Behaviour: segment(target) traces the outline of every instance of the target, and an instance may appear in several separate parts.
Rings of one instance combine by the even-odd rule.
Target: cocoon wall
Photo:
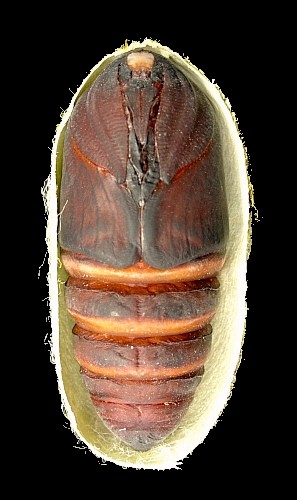
[[[150,40],[123,46],[97,64],[75,94],[57,129],[52,152],[52,169],[44,194],[48,212],[49,283],[52,330],[52,349],[63,407],[73,431],[96,456],[126,467],[153,469],[173,469],[203,441],[222,413],[230,396],[240,359],[245,326],[246,267],[249,249],[249,187],[246,153],[234,114],[222,92],[200,70],[168,48]],[[92,218],[89,199],[95,199],[98,210]],[[76,192],[72,189],[76,175],[79,184]],[[99,180],[101,187],[94,187],[94,179]],[[93,192],[86,191],[87,183],[92,186]],[[134,428],[126,430],[135,418]],[[103,88],[109,88],[109,99]]]

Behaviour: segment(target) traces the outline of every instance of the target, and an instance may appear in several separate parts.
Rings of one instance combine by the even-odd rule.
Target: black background
[[[222,485],[228,489],[236,478],[244,489],[267,477],[262,467],[271,457],[270,431],[267,424],[273,414],[271,399],[271,377],[265,361],[268,356],[266,318],[270,313],[263,299],[267,285],[266,259],[270,236],[269,187],[267,183],[270,142],[266,134],[271,118],[267,114],[270,107],[270,99],[267,88],[271,67],[271,54],[273,39],[270,33],[262,34],[262,22],[251,17],[250,23],[243,21],[240,13],[230,22],[227,11],[214,14],[219,28],[213,24],[213,13],[194,16],[190,7],[185,11],[175,12],[174,17],[161,16],[147,5],[145,14],[139,12],[134,19],[130,19],[128,7],[123,7],[121,14],[112,11],[102,16],[93,16],[92,8],[69,18],[51,17],[51,27],[45,24],[45,18],[34,26],[34,35],[21,52],[25,65],[19,80],[25,83],[26,95],[23,128],[26,137],[26,123],[33,123],[35,127],[34,145],[29,135],[25,140],[31,152],[28,164],[30,182],[27,182],[28,220],[33,221],[32,236],[27,229],[25,238],[30,248],[26,270],[32,283],[29,299],[27,335],[30,346],[30,363],[26,362],[25,376],[30,380],[25,412],[28,419],[27,446],[31,451],[30,467],[50,474],[55,485],[78,475],[83,482],[110,473],[125,473],[128,478],[150,477],[158,472],[154,478],[172,478],[175,474],[197,471],[196,480],[213,488],[213,478],[221,477]],[[252,252],[248,264],[248,304],[247,331],[243,351],[243,356],[232,397],[219,422],[206,439],[183,463],[180,470],[159,471],[124,469],[111,463],[100,465],[98,460],[78,443],[61,411],[55,372],[50,360],[48,340],[50,331],[46,278],[45,216],[40,190],[50,170],[50,150],[56,126],[60,121],[60,113],[68,107],[73,93],[98,61],[128,40],[142,40],[146,37],[154,39],[185,56],[203,71],[210,80],[214,79],[229,100],[238,119],[250,159],[250,173],[255,192],[255,201],[259,215],[259,222],[254,219]],[[65,467],[69,472],[65,480]]]

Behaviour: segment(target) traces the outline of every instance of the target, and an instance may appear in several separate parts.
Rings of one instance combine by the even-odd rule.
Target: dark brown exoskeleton
[[[61,257],[69,276],[66,286],[66,306],[76,324],[73,330],[75,355],[80,366],[83,379],[98,413],[108,428],[134,449],[144,451],[159,443],[175,429],[187,410],[202,376],[211,345],[211,321],[217,308],[219,283],[216,277],[223,265],[228,232],[228,220],[219,130],[214,108],[206,95],[169,60],[152,51],[136,50],[117,57],[104,69],[77,101],[66,128],[60,199],[61,222],[60,233]]]

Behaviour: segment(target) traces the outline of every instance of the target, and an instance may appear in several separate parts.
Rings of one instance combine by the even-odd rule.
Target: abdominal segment
[[[128,278],[127,283],[115,283],[82,276],[77,270],[76,277],[69,277],[65,292],[66,304],[69,312],[76,324],[73,330],[75,356],[81,368],[82,377],[98,414],[109,429],[135,450],[145,451],[162,441],[177,428],[193,398],[204,371],[204,365],[210,351],[212,330],[210,322],[217,308],[219,283],[216,277],[206,276],[203,280],[169,281],[162,283],[131,283]]]

